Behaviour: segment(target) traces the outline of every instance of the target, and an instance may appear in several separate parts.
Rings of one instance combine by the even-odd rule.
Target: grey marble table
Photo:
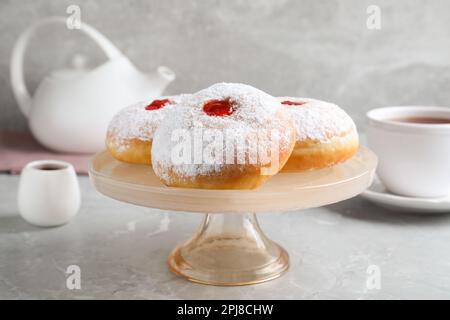
[[[326,207],[294,212],[259,215],[261,225],[269,237],[283,245],[290,253],[291,269],[279,279],[258,285],[239,287],[218,287],[194,284],[172,275],[166,268],[166,259],[171,249],[191,235],[196,229],[202,218],[200,214],[166,212],[133,206],[107,198],[96,192],[86,177],[79,177],[82,193],[82,207],[77,217],[67,225],[55,228],[36,228],[21,219],[17,212],[16,197],[18,176],[0,175],[0,299],[54,298],[75,299],[235,299],[349,299],[450,298],[450,215],[424,216],[392,212],[379,208],[359,197]],[[67,289],[67,267],[75,264],[81,269],[81,289]]]

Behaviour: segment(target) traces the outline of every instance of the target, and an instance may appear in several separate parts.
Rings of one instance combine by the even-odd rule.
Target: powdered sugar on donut
[[[108,135],[113,143],[116,145],[119,150],[127,148],[130,140],[135,139],[143,141],[148,141],[152,140],[154,133],[164,118],[167,112],[188,96],[186,95],[178,95],[180,96],[162,97],[157,99],[167,99],[171,100],[168,104],[161,108],[156,110],[146,110],[146,107],[150,102],[139,102],[124,108],[115,115],[111,121],[108,128]]]
[[[293,128],[285,125],[291,121],[282,111],[277,99],[257,89],[247,85],[239,84],[219,83],[194,94],[180,104],[176,110],[170,110],[167,115],[166,121],[159,127],[155,134],[152,149],[152,162],[155,173],[164,180],[170,181],[170,174],[174,173],[179,177],[187,178],[202,175],[219,174],[229,163],[226,159],[226,155],[241,154],[248,155],[256,152],[255,148],[269,151],[272,146],[271,130],[275,130],[278,134],[277,141],[280,150],[285,150],[290,147],[293,139]],[[173,141],[173,135],[176,130],[184,131],[188,135],[192,145],[196,144],[195,135],[202,134],[200,149],[202,153],[209,142],[209,132],[219,132],[224,140],[223,147],[219,152],[223,153],[222,161],[212,163],[196,163],[195,158],[195,149],[190,163],[180,164],[173,164],[172,153],[173,149],[179,141]],[[203,105],[210,100],[223,100],[230,99],[235,107],[233,114],[225,116],[210,116],[203,111]],[[243,139],[245,143],[241,145]]]
[[[291,115],[294,121],[295,125],[297,141],[307,140],[308,139],[323,142],[329,142],[331,138],[345,134],[352,131],[356,132],[356,127],[350,116],[342,109],[336,105],[328,102],[308,98],[281,97],[277,98],[280,103],[284,101],[301,102],[306,102],[301,105],[282,105]]]

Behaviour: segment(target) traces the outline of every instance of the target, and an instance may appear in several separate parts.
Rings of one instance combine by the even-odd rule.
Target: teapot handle
[[[29,113],[32,99],[25,85],[23,69],[23,62],[26,49],[30,38],[35,31],[40,27],[47,24],[60,23],[66,24],[67,19],[63,17],[49,17],[37,22],[26,29],[19,37],[14,46],[10,63],[10,76],[12,89],[17,102],[22,113],[27,117]],[[81,23],[80,30],[92,38],[103,50],[108,58],[111,59],[122,56],[121,52],[103,35],[99,31],[85,23]]]

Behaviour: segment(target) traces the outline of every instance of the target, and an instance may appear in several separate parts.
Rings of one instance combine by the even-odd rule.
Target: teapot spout
[[[145,74],[147,80],[146,83],[147,88],[146,91],[148,92],[152,92],[152,98],[162,95],[165,89],[169,83],[173,81],[176,77],[175,73],[167,67],[163,66],[159,66],[155,72],[149,74]]]
[[[176,78],[176,76],[174,72],[169,68],[165,66],[160,66],[157,68],[157,72],[159,76],[159,77],[162,82],[164,88],[171,82]]]

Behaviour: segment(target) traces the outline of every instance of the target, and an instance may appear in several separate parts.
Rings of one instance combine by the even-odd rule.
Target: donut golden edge
[[[120,145],[120,146],[115,143],[114,139],[111,134],[107,134],[106,144],[107,148],[111,155],[116,159],[123,162],[134,164],[138,164],[151,165],[151,151],[152,141],[145,141],[138,139],[130,139]]]
[[[285,166],[283,167],[282,172],[299,172],[320,169],[336,165],[345,161],[352,157],[357,151],[359,147],[359,140],[357,132],[354,129],[341,134],[340,136],[331,137],[329,141],[325,143],[308,139],[296,142],[292,153]]]

